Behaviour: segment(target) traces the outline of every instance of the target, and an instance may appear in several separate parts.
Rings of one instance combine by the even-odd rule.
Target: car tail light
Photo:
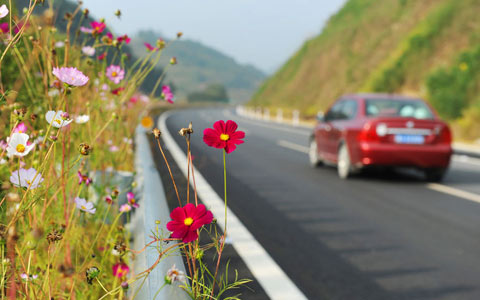
[[[375,124],[370,123],[366,123],[361,131],[359,135],[359,141],[363,142],[367,142],[379,141],[380,138],[379,137],[377,133],[377,126],[375,126]]]
[[[438,143],[447,144],[451,144],[452,140],[452,135],[450,129],[447,127],[449,126],[444,126],[439,135],[438,139]]]

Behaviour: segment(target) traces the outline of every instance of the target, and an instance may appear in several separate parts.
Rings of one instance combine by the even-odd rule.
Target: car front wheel
[[[350,158],[346,144],[342,144],[339,149],[338,154],[338,159],[337,168],[338,176],[342,179],[346,179],[350,177],[352,173],[352,167],[351,163]]]
[[[314,138],[312,138],[310,142],[309,149],[309,161],[311,166],[314,167],[320,166],[322,162],[319,157],[318,152],[317,144]]]

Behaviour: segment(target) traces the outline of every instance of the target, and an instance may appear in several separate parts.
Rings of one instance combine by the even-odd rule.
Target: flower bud
[[[152,131],[152,132],[154,135],[157,140],[161,135],[161,132],[158,128],[154,128]]]
[[[79,150],[80,154],[85,156],[89,155],[92,150],[92,149],[88,144],[84,143],[83,143],[79,145]]]
[[[170,60],[170,64],[173,65],[177,64],[177,60],[176,57],[172,57]]]
[[[87,18],[89,14],[89,11],[86,7],[83,11],[83,13],[85,17],[86,18]]]
[[[182,37],[183,33],[184,32],[178,32],[177,34],[177,38],[178,38]]]
[[[120,9],[117,9],[114,14],[115,14],[115,17],[116,15],[119,19],[121,17],[121,13]]]
[[[164,49],[166,44],[164,40],[163,39],[159,39],[158,41],[157,39],[157,47],[160,49]]]

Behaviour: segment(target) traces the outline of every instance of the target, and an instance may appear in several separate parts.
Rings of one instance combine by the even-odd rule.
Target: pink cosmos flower
[[[194,241],[198,238],[197,230],[203,226],[211,223],[213,219],[213,215],[210,210],[208,212],[203,204],[200,204],[196,207],[193,203],[189,203],[182,207],[178,207],[173,210],[170,215],[172,221],[168,222],[166,226],[169,231],[173,231],[172,232],[171,238],[180,238],[184,243],[188,243]]]
[[[180,282],[185,282],[185,277],[186,279],[184,272],[183,272],[176,268],[175,263],[167,272],[165,277],[165,281],[167,284],[171,284],[177,281]]]
[[[145,42],[144,44],[147,49],[147,51],[149,51],[153,52],[158,50],[158,49],[154,47],[149,43]]]
[[[116,263],[116,264],[112,266],[113,275],[116,277],[120,278],[124,277],[129,273],[130,269],[126,263],[120,262],[121,263]]]
[[[0,33],[4,34],[5,33],[9,33],[9,25],[6,21],[5,23],[0,23]]]
[[[88,56],[94,56],[95,54],[95,48],[90,46],[86,46],[82,47],[82,53]]]
[[[133,207],[137,208],[140,206],[138,205],[140,204],[136,203],[135,194],[132,192],[128,192],[126,196],[127,196],[128,203]]]
[[[214,123],[213,128],[208,128],[204,130],[204,134],[203,139],[208,146],[220,149],[224,149],[227,154],[232,152],[236,149],[236,145],[242,144],[245,141],[241,140],[245,137],[245,133],[242,131],[237,131],[238,126],[233,120],[229,120],[225,123],[222,119]]]
[[[22,123],[19,123],[16,127],[13,132],[16,133],[25,133],[27,131],[27,127],[25,123],[24,122],[20,122]]]
[[[83,174],[79,171],[78,170],[77,174],[79,181],[78,183],[79,185],[83,183],[84,181],[85,183],[85,185],[88,186],[92,181],[91,177],[90,179],[85,173],[85,175]]]
[[[124,204],[120,206],[119,211],[122,212],[127,212],[131,211],[132,207],[128,204]]]
[[[110,65],[106,70],[106,74],[107,78],[116,84],[118,84],[124,79],[125,73],[125,72],[120,66],[116,65]]]
[[[89,77],[85,75],[80,71],[77,69],[73,67],[64,67],[58,68],[54,67],[52,73],[61,81],[71,86],[81,86],[85,85],[88,81]]]
[[[162,90],[161,97],[168,102],[172,104],[174,103],[173,99],[174,97],[173,93],[171,91],[170,86],[166,85],[165,84],[162,88]]]
[[[86,33],[92,34],[94,30],[93,28],[89,28],[82,26],[81,25],[80,30],[81,32]]]
[[[93,32],[91,33],[96,34],[100,34],[105,30],[106,26],[106,24],[102,22],[100,22],[94,21],[90,23],[90,27],[91,25]]]

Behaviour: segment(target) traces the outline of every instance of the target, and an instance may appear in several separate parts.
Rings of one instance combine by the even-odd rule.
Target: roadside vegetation
[[[171,212],[172,220],[163,220],[163,230],[152,236],[143,249],[131,249],[131,236],[126,227],[132,213],[142,205],[135,188],[132,139],[138,123],[150,131],[153,127],[153,120],[147,113],[152,102],[167,106],[174,103],[175,97],[171,88],[163,83],[164,73],[157,77],[149,95],[140,94],[139,88],[158,63],[164,50],[170,44],[158,38],[154,45],[145,46],[146,56],[133,61],[123,50],[131,39],[126,35],[115,35],[102,20],[85,22],[89,12],[80,5],[62,15],[57,15],[51,3],[43,2],[43,12],[38,15],[32,14],[39,3],[32,1],[25,7],[17,7],[10,1],[0,1],[0,249],[1,299],[132,299],[138,291],[130,289],[132,282],[145,280],[157,263],[137,275],[133,272],[134,257],[150,246],[158,250],[158,261],[176,249],[180,250],[188,267],[186,275],[174,266],[165,275],[164,283],[159,283],[159,290],[168,285],[174,285],[195,299],[216,299],[226,291],[248,282],[237,278],[230,280],[218,274],[226,234],[217,232],[212,215],[198,200],[194,189],[195,201],[177,199],[180,205]],[[222,123],[206,133],[206,143],[213,147],[223,149],[224,154],[233,151],[243,136],[230,122]],[[202,262],[202,252],[214,250],[217,258],[216,269],[210,271]],[[200,245],[197,238],[199,233],[208,234],[212,239],[208,245]],[[181,131],[188,144],[192,126]],[[66,30],[59,30],[56,25],[59,20],[66,23]],[[167,58],[173,68],[177,59]],[[153,98],[158,89],[161,98]],[[151,138],[161,136],[157,130]],[[116,10],[115,15],[121,17],[121,12]],[[193,163],[189,153],[189,167]]]

